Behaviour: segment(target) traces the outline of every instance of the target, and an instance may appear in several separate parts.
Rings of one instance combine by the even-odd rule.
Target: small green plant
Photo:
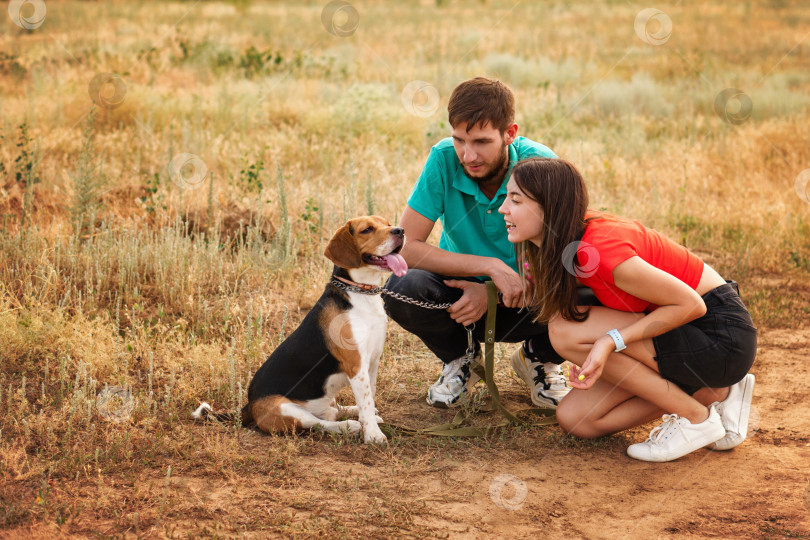
[[[480,391],[473,393],[469,393],[466,399],[462,400],[460,408],[465,418],[469,419],[473,418],[482,412],[488,412],[488,400],[489,394],[486,389],[481,389]]]
[[[164,211],[168,208],[165,203],[163,194],[159,192],[160,182],[160,177],[158,173],[155,173],[152,178],[147,178],[144,188],[146,193],[138,198],[149,216],[154,216],[157,210]]]
[[[264,51],[259,51],[255,46],[251,46],[243,52],[239,59],[238,67],[243,69],[246,77],[251,78],[258,75],[282,71],[289,71],[295,69],[300,69],[308,62],[312,60],[305,52],[299,51],[294,51],[286,60],[280,51],[268,49]]]
[[[17,156],[14,161],[15,165],[15,181],[20,184],[27,183],[36,183],[39,179],[34,174],[34,153],[32,147],[32,141],[28,133],[28,128],[26,123],[19,125],[19,134],[18,141],[16,145],[19,150]]]
[[[25,231],[32,210],[33,202],[33,188],[34,184],[38,183],[39,179],[35,172],[36,152],[32,146],[32,142],[27,130],[27,125],[24,123],[19,126],[20,131],[17,146],[19,152],[15,160],[15,179],[18,184],[24,186],[24,190],[21,219],[20,224],[20,230]]]
[[[313,233],[318,234],[321,229],[321,223],[320,208],[317,203],[313,198],[310,197],[305,200],[305,211],[301,214],[300,219],[304,222],[306,231],[309,233]]]
[[[283,62],[283,58],[280,52],[276,51],[275,53],[270,50],[261,52],[253,46],[248,47],[239,58],[239,67],[245,71],[245,75],[249,78],[269,70],[274,66],[278,66]]]
[[[212,60],[211,65],[211,69],[218,72],[231,67],[234,63],[234,59],[231,53],[227,51],[219,51]]]
[[[243,168],[240,170],[238,182],[239,186],[245,191],[251,193],[261,193],[263,186],[261,179],[261,173],[264,169],[264,163],[263,159],[260,159],[254,163],[249,164],[245,157]]]

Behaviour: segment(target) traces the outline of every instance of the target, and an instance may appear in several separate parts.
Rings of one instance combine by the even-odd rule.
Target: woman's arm
[[[613,272],[614,284],[620,289],[636,297],[660,306],[656,310],[628,327],[619,330],[625,342],[628,343],[657,336],[702,316],[706,313],[706,307],[700,295],[693,289],[679,279],[635,256],[617,265]]]
[[[613,271],[614,284],[620,289],[634,296],[660,306],[656,310],[628,326],[618,329],[626,344],[652,338],[689,322],[705,314],[706,306],[696,291],[677,278],[651,265],[639,257],[634,256],[616,266]],[[607,359],[616,347],[611,336],[605,335],[597,339],[581,370],[575,370],[577,375],[584,375],[589,388],[598,378]]]

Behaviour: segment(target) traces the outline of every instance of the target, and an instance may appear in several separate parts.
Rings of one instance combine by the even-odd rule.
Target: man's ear
[[[515,122],[507,128],[504,134],[504,142],[507,144],[511,144],[516,139],[518,130],[518,126]]]
[[[333,236],[325,249],[324,254],[328,259],[341,268],[357,268],[363,266],[362,258],[355,241],[350,223],[345,223]]]

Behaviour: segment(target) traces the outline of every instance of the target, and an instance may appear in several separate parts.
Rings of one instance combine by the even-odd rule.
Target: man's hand
[[[487,312],[487,288],[485,284],[471,281],[461,280],[443,280],[447,286],[458,288],[463,291],[462,297],[446,310],[450,313],[452,319],[461,324],[467,326],[479,320]]]

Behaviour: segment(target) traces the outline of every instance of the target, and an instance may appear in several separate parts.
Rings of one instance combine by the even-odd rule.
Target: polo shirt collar
[[[475,198],[478,203],[490,206],[498,201],[501,195],[507,195],[506,182],[502,182],[498,190],[492,200],[489,200],[481,191],[477,183],[468,177],[464,172],[460,163],[456,163],[460,174],[456,174],[452,184],[454,188]],[[507,172],[504,178],[508,178],[512,169],[517,162],[517,152],[514,141],[512,144],[508,145],[509,161]]]

